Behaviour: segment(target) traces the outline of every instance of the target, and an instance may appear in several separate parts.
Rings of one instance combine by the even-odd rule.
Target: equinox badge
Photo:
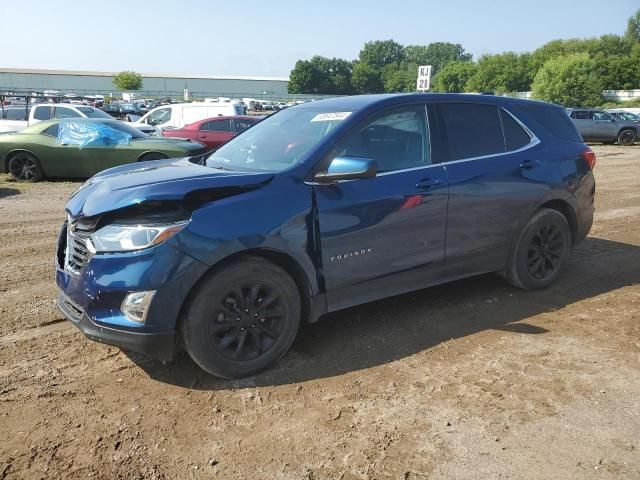
[[[343,261],[349,259],[353,257],[366,255],[372,252],[372,248],[365,248],[367,249],[356,250],[358,251],[347,252],[333,256],[331,256],[330,261],[333,262],[338,262]]]

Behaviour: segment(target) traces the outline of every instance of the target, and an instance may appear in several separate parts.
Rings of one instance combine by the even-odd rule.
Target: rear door
[[[444,166],[431,164],[429,132],[424,105],[411,105],[391,109],[379,114],[357,127],[335,147],[331,157],[346,156],[370,158],[377,162],[378,172],[374,178],[315,185],[323,271],[329,309],[334,310],[384,296],[415,289],[430,280],[424,269],[440,264],[443,260],[447,206],[447,182]]]
[[[438,104],[439,120],[447,150],[444,161],[449,183],[449,198],[446,245],[446,261],[449,275],[478,273],[502,268],[523,213],[542,198],[548,190],[547,184],[542,181],[552,166],[545,164],[535,136],[508,111],[493,105],[468,103],[443,102]]]
[[[573,110],[570,115],[575,125],[584,140],[588,140],[593,138],[594,133],[593,128],[593,123],[590,114],[588,110]]]

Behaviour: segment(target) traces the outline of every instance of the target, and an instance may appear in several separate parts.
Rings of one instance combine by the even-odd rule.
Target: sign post
[[[418,71],[417,86],[417,90],[424,92],[429,90],[431,86],[431,81],[432,65],[427,65],[425,66],[419,66]]]

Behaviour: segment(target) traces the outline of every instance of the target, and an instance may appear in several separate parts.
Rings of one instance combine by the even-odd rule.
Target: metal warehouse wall
[[[170,75],[143,75],[143,92],[156,95],[182,95],[185,88],[189,89],[190,94],[196,96],[221,96],[225,95],[244,96],[258,96],[263,95],[286,96],[288,80],[275,78],[252,78],[200,77],[182,77]],[[57,90],[64,93],[89,94],[98,94],[119,93],[112,84],[113,73],[93,72],[78,72],[4,69],[0,68],[0,91],[12,90],[41,92],[45,90]]]

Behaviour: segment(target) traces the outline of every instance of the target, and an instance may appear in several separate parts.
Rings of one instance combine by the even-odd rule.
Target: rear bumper
[[[162,360],[171,360],[175,354],[176,346],[176,338],[175,333],[153,333],[124,331],[99,325],[93,322],[81,307],[60,291],[57,302],[58,307],[68,320],[81,330],[84,335],[91,340],[118,347],[125,350],[139,353]]]

